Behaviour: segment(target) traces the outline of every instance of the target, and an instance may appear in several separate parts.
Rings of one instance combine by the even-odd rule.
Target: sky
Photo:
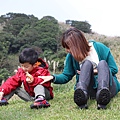
[[[91,27],[92,31],[98,33],[98,34],[102,34],[108,36],[120,36],[120,9],[119,0],[0,0],[0,16],[3,15],[4,15],[10,12],[17,13],[23,13],[27,15],[33,15],[39,19],[43,18],[44,16],[48,16],[48,15],[53,17],[60,22],[64,22],[67,20],[86,21],[91,25]]]

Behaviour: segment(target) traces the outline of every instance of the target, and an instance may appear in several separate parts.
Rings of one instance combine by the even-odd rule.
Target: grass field
[[[97,110],[96,103],[96,101],[94,100],[89,100],[88,103],[89,108],[85,110],[82,110],[77,107],[73,100],[73,93],[74,93],[73,89],[73,85],[75,81],[76,80],[73,80],[68,83],[64,85],[53,85],[54,89],[54,95],[55,93],[54,99],[49,101],[49,102],[51,105],[52,106],[48,108],[36,109],[30,109],[30,107],[29,107],[32,102],[25,102],[21,100],[17,97],[15,96],[9,101],[9,105],[0,107],[0,120],[120,120],[120,93],[113,99],[111,101],[108,105],[106,110]]]

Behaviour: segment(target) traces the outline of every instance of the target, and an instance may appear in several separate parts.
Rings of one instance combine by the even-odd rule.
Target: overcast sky
[[[120,36],[120,6],[119,2],[120,0],[0,0],[0,16],[10,12],[17,13],[23,13],[28,15],[32,15],[32,14],[40,19],[44,16],[46,16],[48,15],[53,17],[59,21],[60,22],[65,22],[65,20],[71,20],[84,21],[88,21],[88,22],[91,26],[92,31],[109,36]]]

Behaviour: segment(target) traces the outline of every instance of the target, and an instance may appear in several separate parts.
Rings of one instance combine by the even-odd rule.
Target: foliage
[[[8,61],[7,57],[8,59],[9,48],[10,50],[10,44],[12,43],[10,43],[14,38],[11,34],[3,32],[4,33],[0,33],[0,37],[1,35],[0,40],[0,68],[4,68],[4,67],[8,66],[8,62],[6,61]]]
[[[22,28],[27,24],[29,25],[33,23],[31,22],[36,22],[37,20],[37,18],[34,18],[33,14],[32,16],[28,16],[24,14],[16,13],[9,13],[4,16],[1,16],[5,19],[6,19],[5,23],[6,21],[6,24],[3,29],[3,31],[10,32],[12,35],[17,36]]]
[[[91,26],[87,21],[78,21],[70,20],[66,20],[66,24],[70,24],[71,26],[75,27],[80,30],[84,32],[85,33],[91,33],[91,28],[90,30]]]
[[[39,36],[39,40],[38,39],[37,43],[39,42],[39,48],[40,46],[43,51],[48,50],[53,50],[51,51],[56,52],[57,50],[57,37],[59,33],[59,28],[58,21],[54,18],[50,16],[46,16],[44,17],[36,23],[36,26],[34,27],[38,32]]]
[[[1,69],[0,70],[0,83],[1,85],[2,81],[5,81],[10,75],[9,71],[5,68]]]
[[[34,25],[35,22],[39,20],[38,19],[32,15],[28,15],[28,16],[24,14],[16,13],[8,13],[8,14],[1,16],[0,19],[4,20],[5,26],[4,24],[3,30],[3,34],[4,32],[7,33],[11,34],[11,36],[15,36],[13,37],[15,38],[10,41],[10,47],[8,52],[11,53],[18,53],[19,50],[21,46],[22,46],[27,43],[24,42],[19,41],[22,39],[24,41],[26,40],[24,36],[24,39],[20,38],[19,35],[22,31],[22,28],[23,30],[24,26],[28,26],[32,25],[30,26]],[[29,42],[28,40],[27,44]]]

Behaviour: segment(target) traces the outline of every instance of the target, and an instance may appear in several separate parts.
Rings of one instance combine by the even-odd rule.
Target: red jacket
[[[41,64],[41,65],[32,70],[29,74],[30,74],[34,77],[34,81],[31,83],[27,83],[26,80],[26,74],[23,70],[22,68],[19,68],[17,73],[13,76],[7,79],[5,83],[3,83],[0,87],[0,91],[3,91],[4,93],[4,95],[6,95],[10,94],[10,92],[16,89],[16,88],[21,86],[23,82],[23,84],[24,88],[29,95],[34,97],[35,96],[34,91],[34,87],[39,84],[44,80],[40,78],[37,77],[40,76],[49,76],[50,74],[48,70],[48,66],[40,57],[38,60]],[[50,92],[51,97],[53,98],[53,89],[51,85],[51,82],[47,82],[42,85],[47,88]]]

